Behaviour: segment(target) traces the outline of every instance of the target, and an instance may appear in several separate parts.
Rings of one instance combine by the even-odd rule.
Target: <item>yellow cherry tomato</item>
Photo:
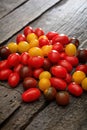
[[[41,78],[38,85],[40,90],[43,91],[44,91],[50,87],[51,87],[51,85],[50,80],[46,78],[42,78],[42,80]]]
[[[42,47],[43,54],[44,56],[48,56],[48,54],[52,49],[52,45],[46,45]]]
[[[33,41],[31,40],[38,39],[37,35],[35,33],[31,33],[27,35],[27,42],[31,43],[29,42]]]
[[[42,52],[41,48],[37,47],[33,47],[29,49],[29,55],[32,56],[42,56],[43,58],[43,50]]]
[[[25,41],[21,41],[20,43],[19,41],[18,47],[18,51],[19,53],[28,52],[28,51],[30,47],[29,43]]]
[[[65,53],[69,56],[73,56],[76,55],[76,46],[74,44],[70,43],[71,44],[66,45],[65,49]]]
[[[51,77],[51,73],[47,71],[44,71],[40,73],[39,78],[40,79],[45,78],[50,79]]]
[[[81,83],[83,89],[87,91],[87,77],[83,79]]]
[[[30,48],[34,47],[38,47],[39,45],[39,41],[36,39],[34,39],[31,41],[30,41],[29,45],[30,43]]]
[[[72,77],[73,81],[79,84],[81,84],[82,80],[86,77],[86,74],[82,71],[77,71],[73,73]]]
[[[18,45],[14,42],[9,42],[11,43],[7,43],[9,44],[7,45],[9,49],[11,52],[12,53],[16,53],[18,49]]]
[[[44,35],[41,35],[39,38],[39,39],[44,38],[44,39],[48,39],[48,37]]]

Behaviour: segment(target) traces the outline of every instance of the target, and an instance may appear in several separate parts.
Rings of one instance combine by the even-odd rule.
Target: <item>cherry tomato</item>
[[[23,82],[23,86],[25,90],[26,89],[33,88],[37,86],[37,82],[34,78],[30,77],[26,77]]]
[[[86,75],[87,73],[87,65],[85,64],[81,64],[76,67],[76,71],[83,71]]]
[[[64,58],[68,55],[64,52],[62,52],[60,53],[60,57],[61,61],[63,59],[66,59]]]
[[[39,78],[40,79],[45,78],[50,79],[51,77],[51,73],[48,71],[44,71],[40,73]]]
[[[32,27],[28,26],[27,25],[24,29],[24,35],[27,36],[29,34],[34,32]]]
[[[29,43],[25,41],[21,41],[20,43],[19,41],[18,47],[18,51],[19,53],[28,52],[30,48],[30,47]]]
[[[28,60],[30,56],[29,57],[29,53],[25,52],[24,51],[21,55],[20,60],[23,65],[28,65]]]
[[[53,45],[52,49],[55,50],[59,51],[57,52],[62,52],[63,50],[63,45],[60,43],[58,42],[54,44]]]
[[[57,34],[58,36],[58,33],[54,31],[51,31],[46,34],[46,35],[50,41],[51,39],[52,41],[52,38],[56,36]]]
[[[42,56],[43,58],[43,52],[41,48],[37,47],[33,47],[29,49],[29,55],[32,56]]]
[[[72,75],[72,77],[73,81],[79,84],[83,81],[82,80],[86,77],[86,74],[82,71],[75,71]]]
[[[3,46],[1,47],[0,48],[0,55],[1,59],[5,59],[8,58],[8,57],[10,54],[11,53],[8,47],[4,46]]]
[[[52,44],[54,44],[58,42],[59,42],[63,45],[65,45],[69,43],[69,39],[67,35],[63,34],[58,34],[60,35],[56,35],[56,36],[52,38]]]
[[[48,70],[46,71],[50,70],[50,68],[52,65],[51,61],[47,58],[44,58],[44,62],[43,66],[44,70]]]
[[[82,95],[83,91],[82,87],[78,84],[74,82],[70,83],[68,86],[68,90],[72,95],[77,96],[77,97]]]
[[[22,100],[25,102],[32,102],[38,100],[40,98],[41,94],[40,90],[37,88],[31,88],[27,90],[22,94]]]
[[[11,53],[16,53],[18,50],[18,44],[14,42],[9,42],[11,43],[8,43],[7,47],[8,47]]]
[[[79,64],[79,61],[77,57],[75,56],[66,56],[65,58],[71,65],[75,67],[76,66]]]
[[[78,39],[74,37],[73,37],[71,38],[70,39],[70,43],[73,43],[78,49],[79,44],[80,44]]]
[[[72,77],[71,74],[67,73],[66,78],[64,79],[67,84],[68,84],[72,81]]]
[[[14,72],[17,72],[20,76],[20,69],[24,66],[21,64],[19,64],[13,68]]]
[[[32,40],[37,39],[38,39],[37,35],[35,33],[31,33],[27,35],[27,41],[29,44]]]
[[[26,41],[26,39],[25,35],[21,34],[18,34],[16,38],[16,40],[17,44],[22,41]]]
[[[39,37],[42,35],[44,35],[44,30],[43,32],[42,28],[36,28],[34,32],[35,32],[35,34]]]
[[[66,68],[62,66],[58,65],[54,65],[56,66],[51,67],[51,73],[55,76],[59,78],[66,78],[67,72]]]
[[[50,45],[50,43],[48,39],[44,38],[40,38],[39,41],[39,47],[42,47],[46,45]]]
[[[44,57],[47,57],[49,53],[52,49],[52,45],[45,45],[40,49],[42,49]]]
[[[55,50],[51,50],[48,54],[48,56],[49,60],[53,63],[57,63],[60,58],[60,56],[59,52]]]
[[[8,80],[9,75],[12,73],[12,70],[8,69],[4,69],[0,70],[0,80]]]
[[[66,45],[65,49],[65,53],[69,56],[75,56],[77,51],[76,48],[76,46],[74,44],[70,43],[67,45]]]
[[[22,68],[21,66],[20,73],[20,77],[23,79],[27,77],[31,77],[33,75],[33,71],[32,71],[31,67],[27,66],[23,66]]]
[[[46,99],[46,100],[51,101],[55,99],[57,91],[56,90],[54,87],[51,87],[49,88],[44,91],[44,95]]]
[[[20,77],[18,73],[16,72],[14,72],[10,74],[8,80],[8,84],[13,88],[17,86],[20,80]]]
[[[49,89],[47,88],[51,87],[51,85],[50,80],[46,78],[41,78],[43,79],[40,79],[38,84],[39,88],[41,91],[45,91],[45,89]]]
[[[35,69],[33,72],[33,74],[34,78],[39,79],[39,77],[40,73],[44,71],[43,68],[37,68],[39,69]]]
[[[56,101],[58,105],[64,105],[62,106],[67,105],[68,105],[70,101],[70,97],[68,92],[64,91],[59,91],[58,93],[57,91],[56,97]]]
[[[59,60],[58,63],[60,65],[64,67],[65,67],[68,72],[71,72],[73,68],[71,64],[66,60]]]
[[[30,47],[30,48],[35,47],[39,47],[39,41],[36,39],[34,39],[29,43]]]
[[[58,90],[65,90],[67,86],[66,82],[62,79],[54,77],[52,77],[51,79],[50,77],[51,86]]]
[[[39,68],[43,66],[44,60],[44,58],[40,56],[33,56],[35,57],[30,57],[28,61],[28,65],[35,68]]]
[[[8,61],[7,60],[4,60],[0,61],[0,70],[8,68]]]
[[[81,83],[82,87],[86,92],[87,90],[87,77],[83,79]]]
[[[13,67],[18,65],[20,62],[20,55],[17,53],[13,53],[11,54],[10,54],[7,60],[8,60],[8,63],[9,67]]]

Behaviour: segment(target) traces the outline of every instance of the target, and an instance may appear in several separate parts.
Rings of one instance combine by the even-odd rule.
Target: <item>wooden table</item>
[[[38,27],[41,27],[45,32],[46,33],[49,31],[55,31],[59,33],[63,33],[68,35],[70,37],[74,36],[78,38],[80,41],[81,47],[85,48],[86,46],[87,48],[87,0],[19,0],[21,1],[15,0],[1,0],[0,3],[0,44],[1,46],[10,42],[10,41],[14,41],[15,43],[15,39],[18,33],[23,33],[23,31],[24,27],[28,25],[33,27],[34,29]],[[87,130],[87,93],[84,93],[81,97],[77,98],[73,96],[71,96],[70,104],[66,107],[58,106],[55,101],[51,102],[52,103],[47,103],[42,94],[41,98],[37,101],[32,103],[26,103],[22,102],[21,97],[21,93],[23,92],[23,88],[21,82],[18,87],[14,89],[11,89],[7,83],[8,82],[0,82],[0,130]]]

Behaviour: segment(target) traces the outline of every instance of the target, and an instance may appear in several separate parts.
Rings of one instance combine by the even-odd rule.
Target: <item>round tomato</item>
[[[9,42],[11,43],[8,43],[7,47],[8,47],[11,53],[16,53],[18,50],[18,44],[14,42]]]
[[[3,47],[0,47],[0,57],[1,59],[5,59],[8,58],[8,57],[10,54],[11,53],[9,48],[5,46],[1,46]]]
[[[40,79],[45,78],[50,79],[51,77],[51,73],[48,71],[44,71],[40,73],[39,78]]]

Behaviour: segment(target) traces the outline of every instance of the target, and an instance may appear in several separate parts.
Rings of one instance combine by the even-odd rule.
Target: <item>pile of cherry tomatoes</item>
[[[65,105],[69,104],[70,100],[70,94],[77,97],[82,95],[83,91],[87,91],[87,64],[86,66],[87,58],[87,50],[85,49],[78,49],[79,44],[79,40],[73,37],[71,38],[64,34],[60,34],[56,32],[52,31],[48,32],[47,34],[40,28],[33,29],[32,27],[28,26],[23,29],[23,34],[18,34],[16,38],[16,42],[11,42],[9,43],[5,46],[0,47],[0,81],[7,81],[10,87],[14,88],[17,87],[21,81],[24,89],[24,91],[22,95],[22,100],[25,102],[30,102],[35,101],[39,99],[42,93],[43,93],[45,98],[47,101],[51,101],[56,100],[57,104],[60,105]]]

